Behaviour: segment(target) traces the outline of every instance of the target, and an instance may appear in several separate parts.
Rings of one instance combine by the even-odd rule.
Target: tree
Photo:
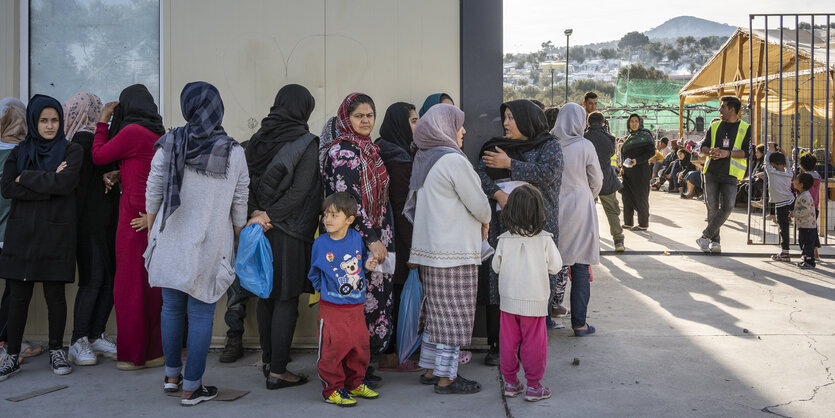
[[[548,41],[541,43],[541,49],[547,53],[549,53],[555,49],[555,48],[551,40],[548,40]]]
[[[667,50],[667,55],[666,55],[669,60],[673,62],[677,62],[681,57],[681,54],[677,49],[671,48]]]
[[[613,49],[609,48],[601,48],[599,52],[600,58],[606,60],[615,58],[617,55],[617,51]]]
[[[503,60],[505,64],[510,63],[514,61],[514,55],[511,53],[507,53],[504,55],[504,59]]]
[[[571,61],[575,61],[579,63],[583,63],[585,61],[586,57],[586,49],[582,47],[576,47],[569,52],[569,58]]]
[[[639,64],[632,64],[628,67],[621,67],[619,71],[618,78],[643,79],[667,79],[667,76],[663,72],[652,67],[648,69]]]
[[[623,49],[630,47],[634,47],[638,48],[649,43],[650,41],[648,37],[642,33],[635,31],[628,33],[622,37],[618,44],[618,48]]]

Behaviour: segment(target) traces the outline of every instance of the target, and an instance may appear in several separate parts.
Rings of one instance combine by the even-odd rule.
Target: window
[[[62,102],[77,92],[86,91],[97,95],[105,102],[117,100],[121,90],[130,85],[140,83],[146,85],[159,105],[160,95],[160,0],[31,0],[28,15],[29,40],[28,61],[29,97],[39,93],[52,96]]]

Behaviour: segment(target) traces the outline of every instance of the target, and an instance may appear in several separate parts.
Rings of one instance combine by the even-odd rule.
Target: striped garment
[[[471,341],[474,319],[477,293],[478,265],[464,265],[455,267],[443,268],[420,266],[420,276],[423,282],[424,302],[422,315],[425,322],[425,331],[432,336],[432,342],[452,346],[468,346]]]
[[[432,337],[427,334],[429,333],[424,333],[422,339],[419,366],[424,368],[433,370],[433,376],[446,377],[452,379],[456,379],[459,362],[460,347],[441,344],[437,344],[431,341]]]

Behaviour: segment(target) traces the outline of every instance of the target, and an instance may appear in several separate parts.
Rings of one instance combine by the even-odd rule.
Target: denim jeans
[[[735,205],[738,182],[736,178],[731,176],[718,176],[708,173],[705,176],[704,191],[707,205],[708,215],[708,222],[707,226],[703,232],[703,236],[715,242],[720,242],[720,229],[731,213]]]
[[[571,304],[571,318],[572,328],[581,328],[585,326],[586,320],[587,309],[590,297],[590,265],[577,263],[570,266],[571,278],[570,300]]]
[[[250,298],[255,296],[240,285],[240,280],[236,277],[234,281],[227,291],[226,312],[224,316],[225,322],[229,328],[227,332],[228,337],[236,336],[241,337],[244,332],[244,321],[246,317],[246,306]]]
[[[200,388],[212,337],[212,330],[215,305],[202,302],[178,290],[167,288],[162,288],[163,303],[161,315],[161,323],[162,343],[165,360],[165,373],[167,377],[177,377],[181,372],[183,368],[181,353],[185,320],[188,316],[187,357],[184,375],[183,386],[183,391],[194,391]]]

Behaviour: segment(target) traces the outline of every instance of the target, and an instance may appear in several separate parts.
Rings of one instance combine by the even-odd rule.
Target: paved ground
[[[68,377],[51,376],[44,356],[30,359],[20,374],[0,384],[3,398],[58,384],[70,386],[66,389],[17,403],[0,400],[0,416],[129,416],[261,416],[266,414],[286,416],[478,416],[482,417],[583,416],[762,416],[835,417],[835,381],[831,372],[835,355],[835,259],[831,247],[822,252],[828,257],[816,272],[801,271],[792,265],[773,262],[765,257],[697,255],[694,240],[703,228],[704,208],[698,201],[682,201],[673,196],[653,192],[651,230],[646,233],[627,232],[626,247],[639,253],[603,256],[602,265],[595,268],[588,322],[599,328],[596,336],[573,338],[567,330],[550,331],[549,364],[544,383],[554,389],[553,399],[531,404],[519,398],[502,400],[498,370],[480,365],[484,353],[476,353],[472,364],[463,366],[460,373],[485,385],[482,393],[466,396],[439,396],[417,382],[417,374],[386,374],[381,399],[363,402],[347,411],[322,403],[318,383],[269,392],[255,364],[260,356],[256,351],[231,366],[218,364],[218,353],[211,353],[205,382],[223,387],[253,391],[235,402],[210,402],[191,408],[180,408],[177,399],[161,394],[162,369],[120,373],[109,359],[94,367],[79,367]],[[725,252],[774,253],[775,246],[745,246],[745,214],[735,213],[723,234]],[[297,351],[290,369],[315,375],[315,353]],[[606,224],[602,222],[603,251],[611,250]]]

